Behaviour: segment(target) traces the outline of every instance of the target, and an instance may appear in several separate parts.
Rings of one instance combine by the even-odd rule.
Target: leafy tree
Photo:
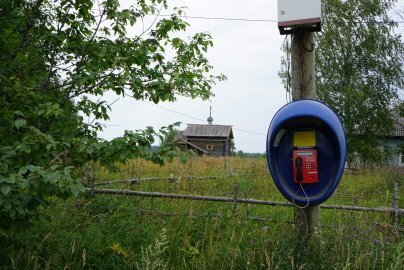
[[[342,119],[347,133],[349,156],[349,161],[359,158],[366,163],[381,163],[387,160],[385,156],[388,151],[382,147],[380,140],[381,136],[389,134],[393,126],[391,109],[399,102],[399,92],[404,86],[402,61],[404,49],[400,34],[396,34],[397,24],[389,16],[397,0],[352,0],[348,1],[334,0],[324,0],[322,4],[323,30],[316,34],[316,81],[318,98],[335,109]],[[280,74],[286,85],[288,80],[287,72],[285,73],[287,61],[284,60]]]
[[[236,149],[234,140],[231,140],[229,144],[230,148],[230,154],[231,156],[235,156],[236,154]]]
[[[130,9],[121,9],[118,0],[108,0],[96,2],[88,0],[77,1],[73,0],[17,0],[0,2],[0,90],[0,233],[19,220],[25,220],[35,214],[38,206],[46,204],[50,196],[67,196],[84,192],[83,180],[87,174],[81,170],[86,163],[97,161],[105,165],[110,165],[117,161],[123,162],[129,158],[140,157],[162,164],[166,155],[174,154],[169,147],[162,147],[156,152],[148,151],[158,136],[162,137],[175,126],[169,126],[157,131],[151,128],[137,131],[126,131],[122,137],[109,141],[100,140],[96,135],[103,127],[100,121],[108,119],[109,104],[102,98],[107,91],[141,100],[160,101],[175,101],[177,95],[206,99],[212,95],[211,89],[213,84],[225,77],[210,75],[211,67],[204,55],[213,42],[208,33],[199,33],[186,40],[176,37],[175,32],[184,31],[188,25],[180,19],[181,9],[176,9],[171,17],[158,20],[157,14],[168,6],[165,0],[139,0]],[[138,34],[132,34],[151,15],[155,16],[154,22]],[[92,119],[86,124],[84,118]]]
[[[404,117],[404,102],[400,103],[402,104],[399,104],[398,108],[400,116],[403,117]]]
[[[317,78],[317,89],[319,98],[334,108],[343,119],[348,138],[348,143],[351,161],[357,154],[363,162],[374,163],[383,163],[383,149],[379,147],[379,136],[390,134],[392,127],[391,109],[398,101],[398,90],[403,88],[403,69],[402,62],[404,49],[401,36],[395,33],[397,25],[388,15],[396,2],[395,0],[352,0],[348,1],[332,0],[323,1],[323,16],[325,20],[323,31],[317,38],[318,48],[316,52]]]
[[[172,143],[176,137],[177,135],[180,131],[177,129],[171,129],[171,130],[165,133],[161,141],[160,142],[160,146],[165,147],[163,146],[168,146],[172,145]],[[181,124],[178,122],[179,123],[174,123],[177,125]]]
[[[240,157],[245,157],[246,156],[246,152],[245,154],[242,150],[238,150],[235,154],[235,156]]]

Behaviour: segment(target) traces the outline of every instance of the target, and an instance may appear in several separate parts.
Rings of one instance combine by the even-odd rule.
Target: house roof
[[[398,109],[393,112],[393,117],[394,127],[391,136],[396,137],[404,137],[404,117],[400,116]]]
[[[192,124],[188,124],[186,129],[182,132],[181,136],[184,137],[228,137],[232,139],[234,138],[232,130],[232,126],[226,125],[210,125]]]

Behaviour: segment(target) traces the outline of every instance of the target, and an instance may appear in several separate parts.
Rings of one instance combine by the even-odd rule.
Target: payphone
[[[341,121],[337,114],[328,106],[315,100],[299,100],[287,104],[278,111],[273,118],[268,130],[267,143],[267,156],[268,166],[274,182],[281,193],[293,204],[302,206],[322,204],[335,190],[343,174],[346,157],[346,141],[345,132]]]

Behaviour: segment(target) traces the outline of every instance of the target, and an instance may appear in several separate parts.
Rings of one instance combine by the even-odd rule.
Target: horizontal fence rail
[[[118,180],[107,182],[97,183],[91,184],[94,186],[102,186],[114,184],[119,183],[138,183],[146,181],[157,181],[161,180],[170,181],[174,182],[180,180],[193,180],[191,179],[200,180],[216,179],[219,177],[215,176],[185,176],[181,177],[167,177],[163,178],[159,177],[141,178],[136,178],[125,180]]]
[[[142,209],[138,211],[139,214],[144,215],[167,216],[165,217],[176,216],[183,216],[183,214],[174,212],[161,211],[155,210],[148,210]],[[206,217],[217,218],[223,217],[224,216],[216,213],[211,213],[195,214],[195,213],[191,215],[185,215],[192,218]],[[270,218],[251,216],[247,216],[246,218],[250,220],[267,222],[274,221],[274,220]]]
[[[138,191],[126,190],[106,189],[92,188],[86,188],[86,191],[93,194],[105,194],[124,195],[144,197],[163,198],[192,200],[207,201],[219,202],[238,203],[247,204],[264,205],[279,206],[294,207],[295,205],[291,203],[287,202],[267,201],[254,199],[250,199],[234,197],[225,197],[207,196],[184,194],[169,193],[151,192]],[[378,207],[374,208],[357,206],[331,205],[320,205],[320,208],[325,209],[335,209],[355,211],[370,212],[374,212],[391,213],[399,216],[404,215],[404,209],[399,208],[385,207]]]

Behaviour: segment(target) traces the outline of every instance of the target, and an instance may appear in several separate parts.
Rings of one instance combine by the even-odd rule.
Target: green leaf
[[[25,210],[21,207],[16,207],[17,212],[22,215],[26,214],[25,213]]]
[[[9,185],[1,185],[0,189],[3,194],[6,195],[11,191],[11,186]]]
[[[77,186],[80,192],[80,193],[84,193],[85,192],[85,188],[84,185],[80,184],[77,185]]]
[[[80,192],[80,189],[76,183],[75,185],[71,185],[70,187],[70,191],[72,192],[74,196],[78,196]]]
[[[15,111],[14,114],[21,117],[25,117],[23,113],[22,112],[18,110],[19,111]]]
[[[30,185],[30,182],[29,181],[24,179],[25,180],[19,181],[18,185],[19,187],[20,188],[25,189],[29,189]]]
[[[43,178],[45,183],[50,183],[52,184],[57,182],[60,177],[60,174],[57,172],[52,172],[44,174]]]
[[[18,129],[19,129],[24,126],[26,126],[27,122],[25,119],[20,118],[14,121],[15,128],[16,127]]]

